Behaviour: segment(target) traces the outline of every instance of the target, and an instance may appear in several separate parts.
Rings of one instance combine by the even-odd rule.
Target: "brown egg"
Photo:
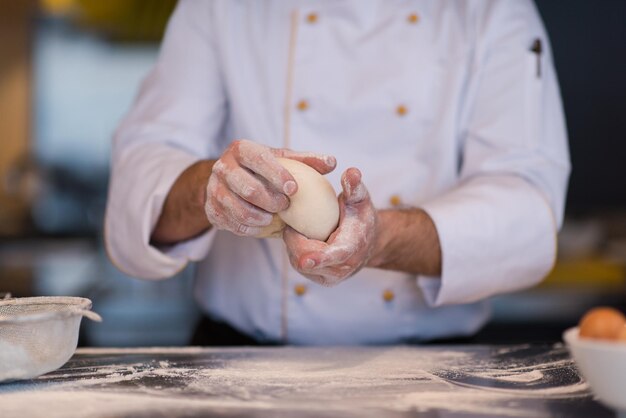
[[[582,338],[611,340],[616,340],[621,330],[626,324],[626,317],[620,312],[615,309],[607,307],[600,307],[592,309],[585,314],[581,320],[579,326],[579,336]]]
[[[626,325],[621,327],[617,335],[617,340],[621,342],[626,343]]]

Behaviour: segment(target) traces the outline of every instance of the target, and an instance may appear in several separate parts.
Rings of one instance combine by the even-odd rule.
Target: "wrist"
[[[435,225],[429,215],[421,209],[416,208],[397,210],[385,210],[379,211],[379,218],[376,242],[367,266],[375,268],[402,271],[409,273],[436,276],[441,275],[441,250],[438,236]]]
[[[189,182],[189,189],[186,193],[191,197],[188,201],[189,205],[188,210],[192,213],[205,216],[205,211],[204,209],[207,198],[207,187],[209,178],[212,172],[213,165],[215,164],[215,160],[203,160],[196,163],[193,167],[193,172],[191,177],[193,180]]]
[[[378,216],[377,229],[375,237],[375,241],[371,255],[366,265],[368,267],[377,268],[381,268],[388,263],[390,258],[392,258],[394,253],[393,249],[392,240],[394,236],[394,226],[392,222],[393,213],[398,211],[386,210],[379,210],[377,216]]]
[[[211,226],[204,211],[204,204],[206,197],[206,187],[214,161],[204,160],[193,164],[183,171],[174,183],[166,198],[159,218],[151,234],[151,241],[156,244],[169,245],[191,238],[203,232]]]

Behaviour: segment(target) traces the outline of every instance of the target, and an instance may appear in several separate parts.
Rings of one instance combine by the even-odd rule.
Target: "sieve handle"
[[[92,311],[84,309],[73,309],[72,312],[84,316],[93,321],[98,322],[102,322],[102,319],[100,315]]]

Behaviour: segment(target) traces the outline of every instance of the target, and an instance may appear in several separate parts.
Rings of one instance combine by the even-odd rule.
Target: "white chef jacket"
[[[213,318],[224,321],[259,340],[303,344],[377,344],[473,334],[488,319],[487,297],[528,287],[540,281],[554,265],[557,231],[562,221],[565,191],[570,167],[560,95],[546,33],[532,1],[479,0],[239,1],[181,0],[170,20],[156,65],[143,84],[132,109],[115,134],[105,231],[107,251],[115,264],[130,275],[152,279],[168,277],[181,270],[189,261],[197,261],[195,295],[202,309]],[[432,218],[438,231],[442,252],[442,274],[437,278],[366,268],[336,287],[328,288],[313,284],[290,267],[282,240],[241,237],[214,228],[194,239],[164,249],[150,245],[150,236],[170,187],[181,172],[199,159],[217,159],[231,141],[242,137],[270,146],[333,154],[339,165],[328,177],[339,192],[339,175],[351,165],[360,168],[376,208],[422,207]],[[530,50],[538,38],[543,46],[540,54]]]

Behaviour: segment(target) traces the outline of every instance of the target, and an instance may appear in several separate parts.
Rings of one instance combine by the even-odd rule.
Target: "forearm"
[[[425,211],[416,208],[404,210],[382,210],[378,212],[378,230],[376,242],[367,266],[377,268],[401,271],[438,277],[441,273],[441,249],[436,228],[432,220]]]
[[[206,199],[206,188],[215,160],[203,160],[195,163],[182,172],[168,193],[160,216],[151,236],[151,241],[157,244],[172,244],[192,238],[200,234],[210,228],[210,224],[205,213],[204,206]]]

